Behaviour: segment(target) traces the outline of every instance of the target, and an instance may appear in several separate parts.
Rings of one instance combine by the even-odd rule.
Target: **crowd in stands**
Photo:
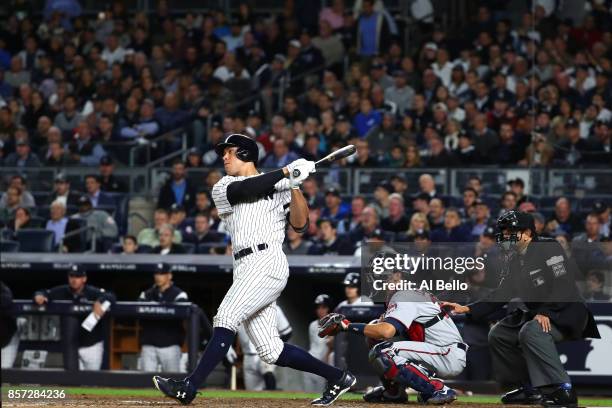
[[[610,238],[610,207],[605,200],[584,204],[562,196],[554,201],[525,196],[523,180],[513,179],[500,199],[483,190],[479,178],[472,178],[460,197],[441,196],[426,168],[483,166],[564,167],[611,167],[612,19],[608,2],[588,1],[584,19],[561,19],[541,1],[513,23],[502,3],[480,6],[460,36],[454,36],[427,17],[417,21],[425,34],[419,44],[404,44],[403,26],[380,1],[362,0],[351,10],[340,0],[332,0],[327,8],[288,1],[279,15],[262,15],[242,2],[236,15],[227,16],[220,10],[174,14],[166,0],[160,0],[154,13],[129,14],[120,0],[96,17],[49,12],[41,19],[26,8],[3,21],[0,28],[0,162],[4,167],[19,168],[90,166],[82,186],[74,186],[62,173],[54,180],[53,189],[35,197],[18,168],[6,181],[0,204],[4,240],[19,240],[19,229],[41,228],[53,232],[51,249],[79,253],[96,240],[98,251],[172,253],[231,253],[231,246],[210,197],[211,186],[221,177],[221,160],[212,148],[229,133],[240,132],[256,139],[260,149],[259,168],[281,167],[300,157],[315,160],[348,143],[356,144],[357,154],[334,165],[353,168],[424,168],[418,185],[411,185],[399,174],[376,186],[373,196],[344,197],[338,189],[309,179],[302,186],[310,205],[310,226],[304,235],[288,232],[285,248],[288,254],[356,254],[367,240],[457,242],[492,241],[491,224],[501,213],[516,208],[533,213],[539,233],[567,241],[598,241]],[[176,128],[187,132],[189,151],[172,165],[170,179],[161,188],[151,226],[129,237],[121,207],[130,187],[114,174],[115,166],[127,165],[126,146],[146,142]],[[156,145],[156,154],[162,155],[182,148],[177,137]],[[203,183],[191,183],[187,171],[196,168],[211,168]]]

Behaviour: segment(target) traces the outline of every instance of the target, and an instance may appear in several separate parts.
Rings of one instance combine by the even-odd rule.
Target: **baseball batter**
[[[311,401],[314,406],[328,406],[357,382],[356,378],[347,371],[342,371],[317,359],[304,350],[281,340],[277,329],[276,302],[287,282],[289,271],[287,259],[282,250],[286,223],[299,233],[305,231],[308,224],[308,205],[300,189],[301,184],[315,169],[315,162],[299,159],[280,169],[260,174],[254,165],[258,159],[258,149],[254,140],[242,134],[232,134],[216,147],[217,152],[222,158],[227,175],[214,185],[212,195],[220,217],[225,223],[233,245],[233,283],[221,303],[213,322],[213,335],[196,369],[183,380],[168,379],[157,376],[153,378],[155,386],[166,395],[188,405],[194,398],[198,388],[226,353],[233,341],[239,326],[243,325],[261,360],[269,364],[285,366],[319,375],[327,380],[327,385],[321,397]]]
[[[245,388],[248,390],[276,390],[275,365],[264,362],[259,356],[254,344],[251,342],[244,325],[241,325],[238,330],[238,338],[243,355],[243,373]],[[276,307],[277,321],[277,328],[281,340],[286,341],[291,337],[292,332],[292,328],[286,316],[278,304]]]
[[[465,368],[467,347],[454,323],[430,293],[419,291],[401,291],[394,294],[390,299],[385,313],[378,322],[367,324],[349,322],[342,314],[332,313],[321,320],[319,336],[333,335],[341,331],[363,335],[369,339],[381,341],[371,349],[369,357],[370,361],[383,380],[384,387],[378,387],[363,396],[367,402],[400,402],[405,399],[404,389],[407,385],[419,392],[419,400],[428,404],[447,404],[457,399],[455,391],[444,385],[443,381],[433,376],[438,375],[444,378],[458,375]]]

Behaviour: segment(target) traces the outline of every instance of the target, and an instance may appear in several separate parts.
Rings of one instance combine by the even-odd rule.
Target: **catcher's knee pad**
[[[393,379],[389,376],[389,372],[394,372],[397,366],[394,361],[395,352],[392,346],[392,342],[386,341],[376,344],[369,352],[369,360],[378,375],[388,379]]]
[[[409,362],[399,367],[393,379],[396,383],[404,384],[424,394],[429,395],[438,390],[440,390],[444,387],[444,383],[441,380],[431,377],[432,372],[420,364]]]

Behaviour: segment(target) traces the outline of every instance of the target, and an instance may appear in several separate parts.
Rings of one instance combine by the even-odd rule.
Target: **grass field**
[[[2,385],[2,400],[6,403],[8,390],[36,390],[63,389],[68,397],[78,398],[84,396],[91,398],[101,397],[122,398],[156,398],[161,397],[160,393],[154,389],[101,388],[93,387],[46,387]],[[255,400],[259,399],[272,400],[302,400],[306,402],[320,395],[295,392],[259,392],[216,390],[203,390],[198,399],[214,399],[233,400],[239,404],[239,400]],[[475,395],[471,396],[461,395],[458,400],[461,404],[470,405],[499,404],[499,396],[493,395]],[[586,398],[580,398],[580,406],[597,407],[612,407],[612,398]],[[361,394],[349,393],[344,395],[342,399],[348,401],[362,401]]]

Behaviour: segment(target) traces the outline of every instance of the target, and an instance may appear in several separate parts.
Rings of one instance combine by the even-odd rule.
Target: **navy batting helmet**
[[[346,286],[359,287],[360,285],[360,277],[359,273],[353,272],[349,272],[351,273],[347,273],[344,279],[343,284]]]
[[[237,147],[238,149],[236,155],[241,161],[257,163],[259,155],[259,150],[255,141],[246,135],[240,134],[231,134],[222,142],[218,144],[215,148],[216,153],[221,157],[223,156],[225,148],[230,147]]]
[[[331,309],[332,309],[332,299],[329,295],[325,294],[320,294],[315,298],[314,303],[316,305],[322,305],[326,306]]]

